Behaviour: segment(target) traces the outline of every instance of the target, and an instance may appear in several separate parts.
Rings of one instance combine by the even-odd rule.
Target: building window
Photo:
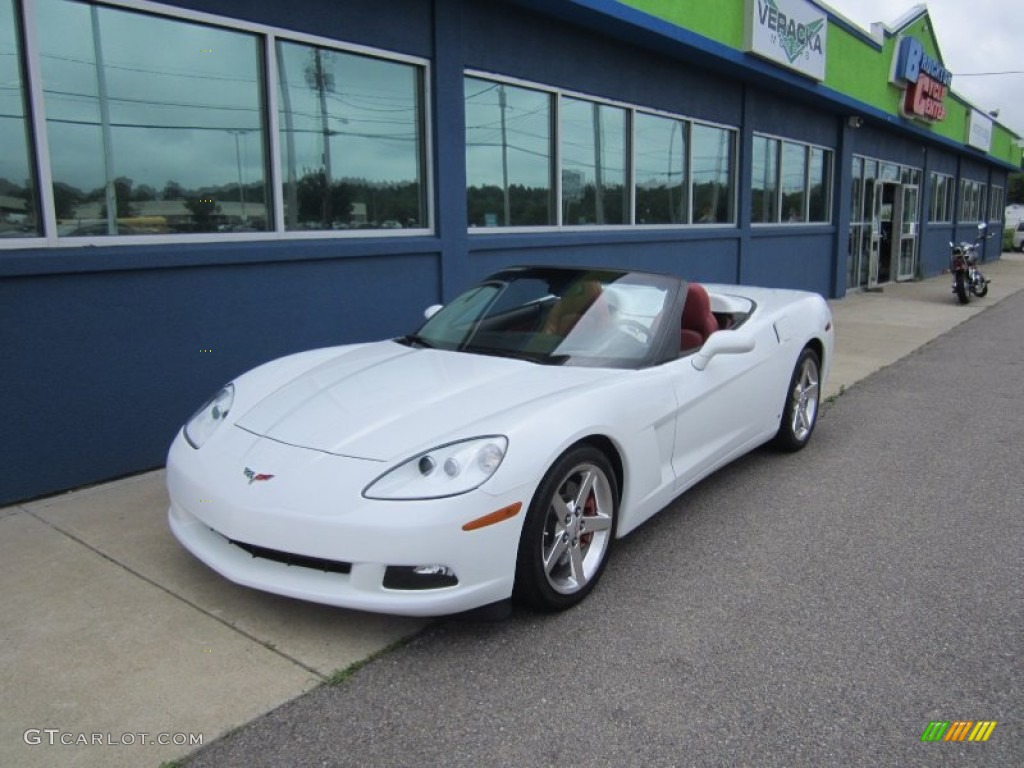
[[[562,203],[563,223],[567,225],[610,224],[628,224],[631,220],[629,205],[629,190],[626,183],[627,169],[627,111],[623,108],[576,98],[562,97],[560,109],[560,140],[562,167]]]
[[[991,189],[990,201],[988,218],[989,222],[1002,222],[1005,216],[1004,203],[1004,187],[993,185]]]
[[[408,64],[280,40],[277,44],[283,194],[286,230],[318,230],[426,228],[427,224],[423,150],[421,68]]]
[[[118,9],[57,0],[40,0],[36,3],[39,49],[58,235],[111,235],[266,230],[269,226],[260,40],[254,35]]]
[[[692,224],[735,223],[734,187],[733,182],[734,177],[735,131],[717,126],[693,123],[691,133],[691,200]]]
[[[542,91],[468,77],[465,81],[467,196],[468,219],[470,227],[521,226],[542,226],[556,224],[556,210],[553,204],[552,143],[552,95]]]
[[[636,223],[641,225],[656,224],[687,224],[689,206],[688,199],[687,166],[688,124],[681,120],[637,112],[634,122],[634,156]]]
[[[979,222],[983,219],[984,207],[984,187],[983,182],[966,179],[961,179],[960,222]]]
[[[752,211],[751,219],[753,223],[773,223],[779,221],[778,172],[779,140],[768,137],[754,135],[753,140],[752,165]]]
[[[807,150],[805,146],[786,141],[782,143],[780,183],[782,199],[782,211],[783,220],[787,222],[801,222],[807,220],[804,214],[806,201],[806,160]]]
[[[831,192],[832,187],[831,174],[831,151],[811,146],[809,150],[808,183],[809,188],[808,197],[808,212],[807,221],[812,222],[830,222]]]
[[[467,74],[464,81],[468,220],[470,229],[542,226],[662,226],[735,222],[735,129],[703,124],[679,116],[653,113],[628,105],[606,103],[529,84],[495,81],[485,75]],[[561,195],[555,193],[557,180]]]
[[[4,147],[0,154],[0,239],[41,236],[37,191],[30,149],[30,125],[27,117],[21,49],[18,33],[20,27],[14,0],[0,0],[0,147]]]
[[[929,220],[933,223],[952,223],[954,181],[952,176],[933,172],[930,175],[930,203]]]
[[[864,159],[855,155],[852,159],[851,170],[850,223],[857,223],[861,221],[862,199],[864,185],[863,181],[864,167]]]
[[[752,150],[752,205],[751,218],[753,223],[829,222],[831,217],[832,151],[820,147],[754,134]]]

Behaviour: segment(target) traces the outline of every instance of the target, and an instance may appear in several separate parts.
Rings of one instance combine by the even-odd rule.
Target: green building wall
[[[926,10],[900,29],[886,32],[880,46],[867,32],[858,35],[845,24],[836,23],[830,16],[827,33],[826,76],[824,86],[948,140],[964,145],[967,141],[967,121],[972,107],[952,90],[946,100],[947,114],[945,119],[937,123],[914,121],[901,117],[900,108],[903,90],[889,82],[893,56],[900,34],[909,34],[921,41],[927,53],[939,61],[943,61],[931,19]],[[728,0],[717,3],[673,0],[618,0],[620,3],[739,51],[743,50],[746,19],[746,0]],[[993,126],[989,157],[1020,167],[1021,151],[1017,144],[1020,137],[997,122]]]

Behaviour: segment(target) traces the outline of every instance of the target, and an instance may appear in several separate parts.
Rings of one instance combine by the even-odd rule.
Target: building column
[[[855,131],[859,130],[859,124],[855,127],[848,116],[842,115],[837,117],[838,125],[835,159],[833,171],[832,219],[834,226],[831,283],[830,290],[832,298],[843,298],[847,291],[846,280],[850,247],[850,213],[852,189],[852,161],[855,142]]]
[[[754,111],[750,84],[742,84],[742,107],[736,159],[738,170],[736,202],[737,200],[737,223],[739,230],[739,235],[735,273],[735,283],[744,284],[744,267],[751,257],[753,248],[751,221],[752,193],[752,158]]]
[[[431,89],[433,98],[432,110],[434,159],[434,221],[440,240],[440,256],[439,267],[441,300],[446,303],[464,289],[469,279],[466,197],[465,138],[465,112],[463,78],[462,0],[434,0],[433,61]]]

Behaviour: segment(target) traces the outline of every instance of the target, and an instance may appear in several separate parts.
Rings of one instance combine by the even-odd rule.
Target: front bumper
[[[520,488],[497,497],[479,490],[446,499],[398,502],[363,499],[360,491],[386,467],[379,463],[334,456],[285,445],[254,436],[232,427],[233,433],[196,451],[178,435],[168,457],[169,525],[177,540],[199,559],[232,582],[276,594],[345,608],[410,616],[436,616],[469,610],[511,597],[519,537],[532,488]],[[384,587],[388,567],[443,566],[455,574],[456,585],[400,589]],[[518,501],[523,505],[518,516],[469,533],[462,530],[463,524]],[[252,466],[273,478],[252,483],[245,471]]]

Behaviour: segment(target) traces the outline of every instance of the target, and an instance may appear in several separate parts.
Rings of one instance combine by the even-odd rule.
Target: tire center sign
[[[905,91],[900,103],[901,113],[906,117],[932,122],[943,121],[946,116],[946,100],[953,75],[937,60],[926,53],[923,45],[916,37],[904,36],[899,40],[895,50],[891,80],[896,85]]]
[[[746,10],[745,49],[749,52],[782,66],[819,81],[825,80],[826,43],[827,39],[827,15],[818,8],[805,0],[746,0]]]

